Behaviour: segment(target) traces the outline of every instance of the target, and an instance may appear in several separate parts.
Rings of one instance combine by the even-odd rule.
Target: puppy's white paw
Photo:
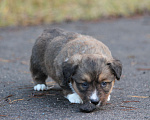
[[[72,93],[74,94],[68,94],[66,98],[71,102],[69,103],[83,103],[82,99],[80,97],[77,93]]]
[[[110,101],[111,95],[109,95],[107,99],[107,101]]]
[[[34,86],[34,90],[39,91],[47,90],[47,86],[44,84],[36,84],[38,85]]]

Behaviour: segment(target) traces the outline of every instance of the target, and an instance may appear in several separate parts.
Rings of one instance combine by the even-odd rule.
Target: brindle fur
[[[61,29],[56,28],[54,29],[46,29],[40,37],[38,37],[33,47],[32,52],[30,63],[30,68],[32,75],[35,84],[46,84],[45,80],[46,80],[48,76],[57,82],[63,89],[64,95],[66,95],[73,92],[72,91],[69,86],[69,82],[71,82],[74,89],[84,102],[88,102],[91,93],[94,89],[98,89],[98,94],[100,98],[102,104],[105,104],[114,84],[115,78],[119,80],[121,75],[122,70],[122,66],[119,60],[114,60],[112,56],[107,46],[106,46],[101,42],[89,36],[81,35],[76,33],[70,32],[65,31]],[[87,81],[89,85],[88,89],[86,90],[82,88],[81,84],[86,81]],[[100,84],[103,81],[110,81],[106,88],[102,88]]]

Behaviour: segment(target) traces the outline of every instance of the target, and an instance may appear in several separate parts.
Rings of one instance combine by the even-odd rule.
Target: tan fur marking
[[[89,75],[88,74],[84,74],[82,77],[83,80],[85,80],[90,83],[91,81],[91,79]]]
[[[112,81],[112,86],[109,92],[109,95],[111,93],[115,82],[115,80]]]
[[[82,97],[77,87],[75,81],[74,83],[73,81],[72,86],[75,91],[80,97],[82,100]]]
[[[102,71],[102,72],[99,76],[99,77],[98,81],[101,82],[102,81],[107,82],[111,82],[112,80],[113,79],[109,79],[112,75],[109,69],[107,68]]]
[[[73,62],[80,61],[82,58],[83,57],[79,54],[75,54],[72,58]]]
[[[104,80],[107,80],[107,76],[109,75],[102,73],[99,75],[99,77],[98,81],[100,82]]]

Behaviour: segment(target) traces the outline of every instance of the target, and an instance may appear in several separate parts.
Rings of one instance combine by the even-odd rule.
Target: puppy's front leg
[[[39,91],[43,91],[48,89],[48,87],[44,84],[38,84],[34,86],[34,90]]]
[[[64,97],[68,99],[70,103],[77,103],[82,104],[83,102],[79,95],[75,92],[73,92],[70,90],[71,91],[67,90],[63,90],[64,96]]]
[[[72,93],[74,94],[68,94],[66,98],[71,102],[69,103],[80,103],[78,104],[83,103],[82,99],[80,97],[77,93]]]

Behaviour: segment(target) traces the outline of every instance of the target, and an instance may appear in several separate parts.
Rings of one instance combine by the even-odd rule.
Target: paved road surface
[[[140,120],[150,120],[150,17],[144,15],[144,17],[125,19],[121,19],[106,21],[80,22],[76,22],[56,24],[44,26],[26,27],[22,27],[12,28],[14,27],[0,29],[0,119],[13,120],[54,120],[52,119],[67,120],[111,120],[131,119]],[[116,81],[115,86],[111,95],[111,100],[108,105],[94,112],[90,113],[81,113],[78,109],[80,105],[74,104],[70,104],[62,95],[60,90],[52,90],[48,91],[40,92],[33,91],[33,85],[31,77],[29,70],[29,60],[31,53],[31,49],[36,38],[40,35],[43,30],[48,27],[52,28],[55,27],[59,27],[67,30],[89,35],[90,35],[100,40],[108,46],[112,52],[113,56],[121,60],[124,66],[123,71],[122,77],[120,81]],[[48,84],[53,84],[50,79]]]

